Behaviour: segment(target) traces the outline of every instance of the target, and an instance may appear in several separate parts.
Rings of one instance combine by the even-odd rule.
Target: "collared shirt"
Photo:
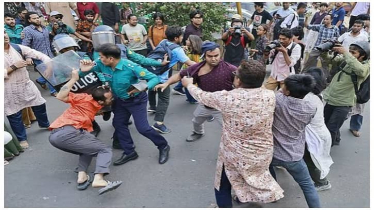
[[[276,105],[274,115],[273,127],[272,127],[274,143],[274,152],[273,157],[279,160],[288,162],[301,160],[303,158],[305,147],[305,127],[309,124],[316,113],[317,108],[302,99],[300,99],[284,95],[282,92],[276,92]]]
[[[317,40],[314,46],[314,47],[319,45],[321,44],[323,40],[327,40],[333,38],[338,38],[340,35],[339,29],[335,26],[330,26],[332,27],[328,28],[323,24],[319,24],[321,25],[310,25],[306,28],[313,30],[314,31],[318,31],[319,33]]]
[[[296,12],[291,8],[286,9],[288,10],[284,10],[284,8],[282,8],[280,9],[275,13],[281,16],[281,18],[283,18],[294,12]]]
[[[285,19],[280,26],[282,28],[287,28],[287,26],[290,26],[291,29],[296,27],[299,26],[299,14],[298,16],[297,12],[293,12],[293,14],[288,15]]]
[[[351,16],[357,16],[361,14],[365,14],[368,13],[368,9],[370,8],[370,2],[356,2],[355,6],[351,13]]]
[[[86,20],[80,20],[77,25],[76,31],[79,32],[92,32],[91,29],[93,30],[94,26],[93,22],[90,22]],[[93,46],[92,42],[81,41],[86,44],[87,44],[87,52],[92,52]]]
[[[68,102],[71,106],[60,116],[51,124],[49,128],[50,130],[68,125],[70,125],[77,129],[83,129],[89,132],[93,131],[92,122],[94,119],[97,112],[103,107],[98,102],[94,100],[92,96],[86,93],[74,94],[76,93],[69,92],[67,104]]]
[[[226,90],[229,91],[233,89],[233,84],[234,76],[232,72],[235,72],[237,69],[237,67],[225,61],[221,60],[218,65],[213,68],[209,73],[202,75],[198,75],[201,68],[205,65],[206,61],[201,62],[193,65],[183,70],[179,73],[182,78],[189,75],[194,78],[194,83],[197,83],[199,88],[200,88],[204,91],[211,92]]]
[[[49,32],[47,28],[41,25],[42,31],[40,31],[33,25],[29,25],[31,26],[28,26],[24,29],[25,37],[22,41],[22,45],[27,46],[38,51],[43,53],[47,55],[51,58],[55,57],[54,56],[51,49],[51,44],[49,38]]]
[[[278,81],[282,81],[290,75],[295,73],[294,67],[293,67],[300,58],[301,56],[301,46],[298,44],[296,44],[292,51],[290,56],[291,60],[291,64],[287,66],[283,53],[279,52],[277,54],[271,66],[271,74],[270,76]],[[275,50],[270,51],[270,58],[274,56]],[[287,45],[287,49],[290,50],[292,46],[293,42],[292,41],[288,47]],[[291,68],[291,73],[290,70],[290,66]]]
[[[353,37],[351,32],[347,32],[343,34],[338,38],[338,41],[342,43],[342,45],[345,49],[349,50],[349,46],[353,43],[357,41],[368,41],[368,37],[362,33],[360,31],[359,35]]]
[[[84,15],[84,11],[87,10],[93,10],[95,13],[94,17],[97,14],[99,14],[99,9],[96,3],[94,2],[83,2],[86,4],[84,4],[81,2],[77,2],[77,7],[79,14],[81,20],[85,20],[86,19]]]
[[[185,30],[182,42],[183,45],[186,45],[186,41],[190,35],[196,35],[200,37],[202,40],[202,27],[200,26],[199,28],[192,24],[192,23],[188,25],[187,25]]]
[[[16,24],[13,28],[5,24],[4,27],[10,39],[10,41],[11,43],[20,44],[22,43],[21,35],[21,31],[22,33],[24,27],[21,25]]]
[[[153,87],[159,84],[159,80],[157,76],[144,68],[133,62],[129,60],[125,60],[121,59],[114,69],[114,71],[110,66],[106,66],[99,60],[95,60],[96,64],[91,70],[102,74],[107,82],[109,82],[111,88],[115,96],[116,96],[122,99],[127,99],[131,97],[127,93],[131,85],[139,82],[139,79],[147,80],[148,84],[148,89],[153,89]],[[80,76],[84,76],[90,72],[80,72]],[[140,93],[136,93],[135,96],[139,94]]]

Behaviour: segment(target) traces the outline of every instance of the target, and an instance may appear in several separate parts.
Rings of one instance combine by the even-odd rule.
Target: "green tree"
[[[206,2],[188,2],[184,3],[180,2],[158,2],[154,3],[150,2],[143,3],[138,3],[136,13],[139,16],[145,16],[157,12],[161,12],[165,17],[165,23],[168,25],[172,25],[185,26],[190,23],[189,12],[195,9],[198,9],[202,11],[204,15],[204,21],[202,25],[203,33],[203,40],[212,40],[212,33],[217,32],[221,32],[222,28],[224,27],[227,20],[227,6],[222,3]],[[153,20],[151,17],[148,25],[153,24]]]

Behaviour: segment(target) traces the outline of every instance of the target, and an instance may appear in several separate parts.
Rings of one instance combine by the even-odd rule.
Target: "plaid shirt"
[[[318,31],[319,33],[318,38],[314,46],[315,47],[321,44],[322,41],[325,40],[330,39],[334,37],[334,38],[338,38],[340,36],[340,32],[338,27],[334,26],[330,27],[332,28],[328,28],[323,24],[319,24],[321,25],[310,25],[306,28],[313,30],[314,31]]]
[[[92,32],[95,27],[93,22],[90,22],[86,20],[80,20],[77,25],[76,32]],[[94,45],[90,42],[82,41],[84,45],[87,45],[87,52],[92,52],[93,46]]]
[[[305,127],[310,123],[316,112],[317,108],[302,99],[294,98],[289,96],[285,96],[281,91],[276,94],[276,105],[274,115],[273,127],[272,127],[274,143],[274,152],[273,157],[279,160],[287,162],[298,161],[302,159],[304,154],[305,146]]]
[[[51,45],[49,37],[49,32],[47,28],[43,26],[41,26],[43,31],[39,31],[34,25],[31,25],[24,28],[25,37],[22,41],[22,45],[27,46],[38,51],[43,53],[47,55],[51,58],[55,57],[54,56],[51,49]]]

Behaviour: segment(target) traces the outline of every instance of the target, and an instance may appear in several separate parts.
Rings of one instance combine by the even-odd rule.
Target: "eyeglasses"
[[[64,17],[60,16],[52,16],[56,19],[62,19]]]
[[[198,17],[194,17],[194,19],[202,19],[204,17],[200,16]]]

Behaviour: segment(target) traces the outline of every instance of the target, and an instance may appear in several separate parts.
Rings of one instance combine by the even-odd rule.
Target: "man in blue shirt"
[[[149,97],[149,101],[150,107],[148,112],[155,113],[155,123],[152,127],[159,132],[164,134],[172,132],[164,124],[164,119],[167,109],[169,105],[170,97],[170,88],[169,86],[162,92],[161,90],[155,91],[151,89],[148,91]],[[169,66],[169,70],[158,76],[161,84],[167,81],[169,77],[170,70],[173,66],[179,62],[187,65],[188,66],[195,64],[195,62],[190,60],[187,56],[184,51],[181,47],[177,47],[171,51],[171,56]],[[173,44],[177,44],[180,45],[182,41],[183,37],[183,33],[181,27],[177,26],[169,26],[165,32],[167,39],[162,41],[159,45],[165,44],[162,42],[166,42],[166,46],[169,46]],[[158,94],[158,103],[156,106],[156,94]]]
[[[95,49],[99,53],[100,59],[95,61],[95,63],[89,60],[82,60],[80,76],[83,76],[89,72],[94,71],[103,74],[105,81],[109,83],[115,98],[112,107],[114,115],[113,124],[115,130],[115,134],[119,139],[121,145],[124,150],[124,152],[121,158],[114,162],[114,165],[121,165],[131,160],[137,159],[138,155],[134,149],[134,144],[129,131],[127,123],[132,114],[138,132],[152,141],[159,148],[159,163],[163,164],[167,161],[170,148],[165,138],[163,137],[148,124],[146,107],[147,109],[147,100],[148,98],[145,89],[138,89],[133,86],[138,83],[140,79],[147,81],[147,88],[151,89],[160,82],[159,81],[158,77],[154,74],[148,71],[142,67],[128,60],[121,59],[121,51],[119,47],[111,43],[106,43]]]
[[[22,7],[17,10],[18,17],[15,18],[16,24],[19,24],[25,27],[28,25],[26,24],[27,22],[25,17],[28,12],[26,8]]]
[[[339,28],[340,34],[342,33],[342,25],[344,21],[345,14],[345,10],[342,2],[336,2],[335,5],[335,7],[332,12],[332,25],[334,25]]]
[[[15,20],[13,16],[9,13],[5,13],[4,16],[4,20],[5,24],[4,26],[5,30],[9,37],[11,43],[20,44],[22,43],[21,34],[21,33],[23,30],[23,26],[15,23]]]

